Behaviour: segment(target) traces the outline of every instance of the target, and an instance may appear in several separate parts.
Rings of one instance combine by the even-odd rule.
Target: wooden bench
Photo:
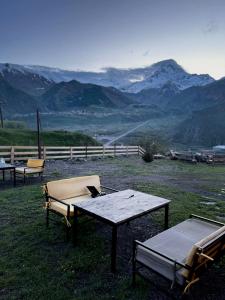
[[[92,197],[91,193],[87,187],[88,186],[93,186],[99,191],[99,195],[106,194],[102,192],[102,189],[106,189],[112,191],[118,191],[100,184],[100,179],[98,175],[92,175],[90,176],[76,177],[68,179],[64,179],[50,182],[46,183],[44,187],[44,191],[46,200],[46,222],[47,228],[49,225],[49,213],[52,212],[59,215],[65,219],[66,231],[67,239],[69,239],[69,233],[71,226],[71,219],[74,215],[74,209],[73,204],[86,200],[91,199]]]
[[[182,286],[183,293],[186,293],[191,286],[199,280],[202,272],[206,270],[209,265],[224,254],[225,250],[225,224],[211,220],[195,215],[191,215],[191,217],[183,222],[149,239],[144,242],[134,241],[133,256],[133,285],[135,285],[135,277],[137,273],[143,277],[143,269],[148,269],[157,273],[171,282],[171,289],[176,285]]]

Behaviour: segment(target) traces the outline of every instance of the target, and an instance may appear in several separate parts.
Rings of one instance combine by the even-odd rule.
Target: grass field
[[[89,136],[78,132],[56,131],[45,131],[41,133],[41,141],[44,145],[49,146],[69,146],[73,145],[75,146],[92,145],[96,145],[99,143]],[[0,145],[31,145],[29,146],[37,145],[37,132],[32,130],[24,129],[0,129]]]
[[[110,274],[110,232],[97,222],[86,222],[85,218],[80,220],[79,246],[74,248],[71,242],[67,243],[64,239],[65,233],[62,224],[52,224],[47,231],[45,225],[45,212],[43,206],[43,201],[41,184],[36,180],[31,181],[25,186],[19,184],[17,188],[11,188],[10,183],[0,186],[1,191],[0,200],[1,209],[0,214],[0,299],[63,299],[86,300],[100,299],[105,300],[111,299],[120,300],[171,299],[159,290],[148,283],[139,279],[137,289],[131,289],[131,253],[128,248],[132,245],[132,238],[145,239],[157,231],[162,229],[163,216],[158,213],[139,221],[132,222],[131,227],[122,229],[119,235],[119,244],[123,244],[118,253],[126,259],[124,264],[120,256],[118,263],[119,271],[116,275]],[[131,188],[167,198],[172,200],[170,207],[170,225],[173,225],[187,218],[192,213],[219,220],[225,214],[225,197],[221,192],[224,186],[225,166],[209,166],[204,164],[194,165],[172,161],[155,161],[151,164],[147,164],[137,157],[131,158],[110,159],[82,162],[72,162],[60,161],[47,163],[45,180],[56,178],[76,176],[96,173],[101,175],[104,184],[120,189]],[[193,288],[192,299],[224,299],[225,289],[225,273],[224,268],[225,262],[223,259],[219,266],[213,267],[205,279]],[[131,241],[127,245],[122,242],[124,235],[128,235]],[[214,200],[209,200],[205,195],[209,193]]]

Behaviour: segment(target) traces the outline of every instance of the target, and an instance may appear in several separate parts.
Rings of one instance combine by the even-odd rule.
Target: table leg
[[[74,218],[73,218],[74,220],[72,229],[73,235],[73,243],[75,247],[77,245],[77,241],[78,225],[78,212],[77,208],[74,207]]]
[[[16,172],[14,168],[13,173],[13,182],[15,188],[16,185]]]
[[[5,181],[5,170],[3,168],[2,172],[3,171],[2,175],[3,177],[3,181]]]
[[[112,238],[111,259],[111,269],[112,273],[115,273],[116,271],[116,261],[117,245],[117,226],[113,226],[112,229]]]
[[[168,218],[169,212],[169,204],[168,204],[166,205],[165,206],[165,219],[164,223],[165,225],[164,226],[165,230],[168,229],[169,225],[168,227],[168,220],[169,216]]]

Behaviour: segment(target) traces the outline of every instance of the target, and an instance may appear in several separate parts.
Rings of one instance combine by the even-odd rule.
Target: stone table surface
[[[170,200],[159,197],[152,195],[140,192],[129,189],[121,191],[91,199],[76,203],[76,208],[80,208],[95,215],[103,218],[115,224],[122,223],[131,218],[137,216],[137,217],[143,213],[151,211],[164,206],[170,203]]]

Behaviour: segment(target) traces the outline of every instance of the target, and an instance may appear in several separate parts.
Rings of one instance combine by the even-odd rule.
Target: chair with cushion
[[[149,239],[144,242],[134,241],[133,256],[133,283],[135,286],[135,276],[137,273],[143,277],[143,269],[148,269],[157,273],[171,282],[171,288],[173,288],[176,283],[183,288],[183,293],[186,293],[191,286],[199,280],[202,272],[206,270],[208,266],[225,253],[225,224],[211,220],[195,215],[191,215],[191,217],[183,222]]]
[[[52,212],[58,215],[63,217],[65,220],[67,239],[69,239],[69,232],[71,227],[71,223],[70,219],[74,214],[74,209],[72,204],[89,199],[93,197],[90,191],[87,186],[95,187],[100,195],[105,194],[102,192],[102,188],[107,189],[113,191],[117,191],[117,190],[107,187],[100,185],[100,179],[98,175],[92,175],[90,176],[76,177],[68,179],[65,179],[54,181],[49,182],[45,184],[44,189],[46,200],[46,222],[47,228],[49,225],[49,213]]]
[[[26,177],[35,175],[42,176],[43,174],[45,161],[42,159],[28,159],[26,167],[16,167],[15,172],[16,176],[23,176],[24,184],[26,180]]]

